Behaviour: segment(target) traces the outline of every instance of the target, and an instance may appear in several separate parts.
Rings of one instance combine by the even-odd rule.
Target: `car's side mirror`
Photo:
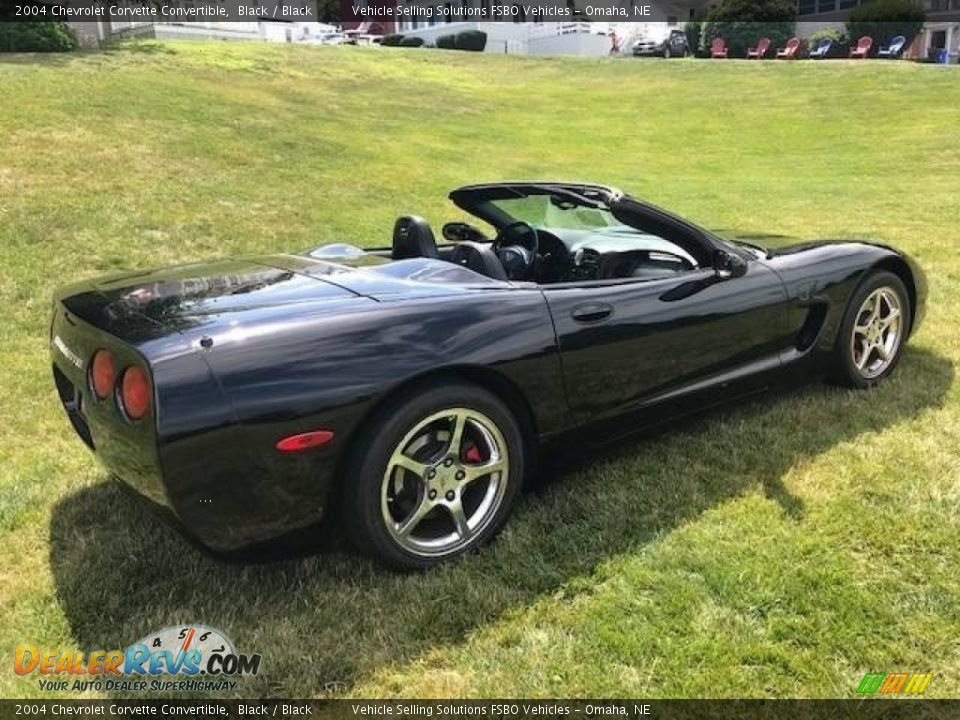
[[[737,254],[719,249],[714,252],[713,263],[714,270],[718,279],[724,280],[744,276],[747,271],[747,261]]]

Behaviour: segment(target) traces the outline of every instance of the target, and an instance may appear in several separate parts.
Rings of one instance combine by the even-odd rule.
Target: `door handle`
[[[599,322],[605,320],[611,316],[613,312],[613,307],[606,303],[595,302],[591,303],[587,303],[577,306],[572,310],[571,315],[575,321],[583,323],[590,323]]]

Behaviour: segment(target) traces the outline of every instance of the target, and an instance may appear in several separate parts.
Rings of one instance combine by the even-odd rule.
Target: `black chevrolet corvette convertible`
[[[924,312],[926,284],[923,272],[901,251],[861,241],[823,241],[790,245],[718,234],[608,187],[579,183],[527,182],[468,186],[449,194],[454,204],[479,222],[448,222],[439,245],[429,225],[414,215],[397,219],[391,248],[369,250],[339,243],[298,254],[257,256],[118,275],[63,287],[56,293],[50,337],[54,382],[73,427],[113,475],[170,512],[190,535],[214,551],[234,550],[313,525],[326,512],[335,516],[356,545],[392,566],[421,569],[487,542],[505,523],[542,443],[576,430],[578,442],[656,423],[766,389],[779,379],[818,374],[857,388],[872,385],[891,373]]]

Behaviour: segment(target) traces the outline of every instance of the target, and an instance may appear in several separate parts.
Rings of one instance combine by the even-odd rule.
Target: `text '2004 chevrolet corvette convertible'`
[[[820,373],[857,388],[879,382],[894,369],[906,340],[922,319],[926,294],[925,274],[903,252],[862,241],[822,241],[777,248],[725,237],[608,187],[579,183],[525,182],[468,186],[450,193],[452,202],[493,232],[462,221],[445,224],[441,244],[423,219],[408,215],[396,220],[392,247],[372,251],[338,243],[300,254],[260,256],[123,274],[63,287],[56,293],[50,338],[55,384],[73,427],[111,473],[173,514],[188,533],[213,550],[233,550],[312,525],[331,507],[355,544],[388,564],[405,568],[426,567],[485,543],[504,525],[541,443],[574,429],[644,426],[765,388],[776,378]]]

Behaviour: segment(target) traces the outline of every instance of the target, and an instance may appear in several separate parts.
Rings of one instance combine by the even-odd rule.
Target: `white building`
[[[557,54],[602,56],[609,54],[613,46],[611,35],[615,34],[620,48],[628,48],[634,39],[645,33],[663,34],[666,30],[654,26],[678,26],[691,18],[695,10],[720,0],[653,0],[647,3],[636,0],[618,0],[590,5],[584,0],[569,0],[568,4],[576,13],[574,21],[540,21],[535,17],[526,17],[522,12],[522,0],[456,0],[456,9],[448,2],[416,0],[416,6],[435,8],[432,18],[399,17],[394,30],[405,36],[420,37],[428,44],[434,44],[438,37],[468,30],[481,30],[487,34],[486,52],[513,54]],[[488,14],[494,6],[506,8],[517,22],[448,21],[451,15],[468,13],[471,8],[481,8]],[[644,16],[639,8],[649,7],[652,15]],[[399,7],[409,4],[412,0],[400,0]],[[603,5],[605,12],[593,9]]]
[[[66,23],[73,31],[82,47],[97,47],[108,41],[137,37],[162,39],[237,40],[283,42],[307,42],[321,34],[336,29],[331,26],[313,22],[293,22],[258,20],[254,21],[162,22],[125,20],[107,20],[98,22],[74,21]],[[312,4],[314,18],[316,14],[315,0],[301,0],[306,4]]]

